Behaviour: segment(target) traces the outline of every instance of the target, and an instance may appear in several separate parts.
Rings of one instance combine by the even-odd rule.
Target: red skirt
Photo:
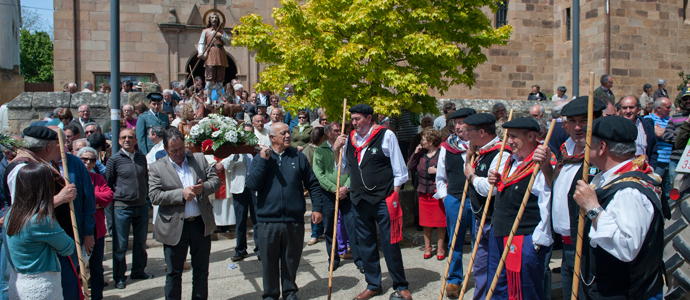
[[[220,188],[218,190],[215,194],[215,199],[219,200],[228,198],[226,194],[226,190],[225,171],[216,174],[219,177],[221,184]],[[214,156],[214,158],[219,164],[222,160],[224,160]]]
[[[419,220],[420,226],[427,227],[446,227],[446,223],[445,208],[442,201],[433,198],[433,194],[425,193],[419,193]]]

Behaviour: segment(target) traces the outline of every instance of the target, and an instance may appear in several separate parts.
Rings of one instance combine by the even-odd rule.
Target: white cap
[[[233,87],[234,90],[238,90],[243,89],[243,85],[238,83],[239,84],[235,84]]]

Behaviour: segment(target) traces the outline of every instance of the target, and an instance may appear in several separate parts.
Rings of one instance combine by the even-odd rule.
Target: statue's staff
[[[590,72],[590,87],[588,103],[587,125],[586,132],[586,141],[583,168],[583,181],[588,182],[591,145],[592,134],[594,91],[594,80],[595,76],[594,72]],[[577,300],[581,268],[581,259],[584,228],[584,220],[585,210],[581,207],[580,210],[578,220],[578,234],[577,238],[572,287],[572,291],[571,300]]]
[[[535,180],[535,178],[540,170],[541,162],[536,162],[533,168],[532,174],[525,193],[520,207],[510,233],[504,247],[501,259],[498,266],[490,288],[486,296],[486,300],[490,300],[496,287],[499,278],[505,264],[506,258],[507,256],[514,237],[517,230],[528,201],[531,195],[531,191]],[[551,122],[551,124],[543,144],[547,147],[553,131],[556,122]],[[550,159],[548,156],[544,162],[548,164]]]
[[[82,250],[80,238],[78,229],[73,201],[70,201],[69,204],[70,215],[76,248],[76,250],[79,262],[79,274],[77,274],[81,280],[81,284],[85,298],[88,299],[90,298],[88,283],[85,274],[85,265],[82,254]],[[62,161],[65,184],[68,185],[70,184],[69,177],[66,153],[65,154],[64,133],[62,129],[58,129],[58,136],[60,149],[61,159]]]
[[[472,271],[473,265],[478,249],[479,244],[482,236],[483,231],[482,228],[484,227],[492,196],[495,184],[491,184],[487,197],[485,202],[484,209],[480,223],[478,232],[476,234],[476,238],[470,260],[468,268],[466,274],[463,279],[463,284],[459,295],[459,299],[463,299],[465,292],[467,287],[468,279]],[[502,140],[502,144],[498,156],[498,162],[495,169],[496,172],[499,172],[500,163],[502,160],[503,151],[504,151],[507,139],[508,129],[505,129],[504,135]],[[511,109],[509,115],[508,121],[512,120],[513,113],[513,109]]]

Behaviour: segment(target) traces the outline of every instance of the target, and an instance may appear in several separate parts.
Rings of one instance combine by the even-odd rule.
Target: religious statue
[[[206,100],[207,104],[211,104],[212,100],[210,97],[214,89],[219,97],[222,93],[222,85],[224,81],[225,68],[229,66],[224,48],[225,45],[229,45],[230,39],[228,35],[222,30],[225,23],[225,19],[221,12],[215,9],[207,11],[204,17],[206,28],[202,31],[198,46],[198,58],[204,60],[206,85],[205,86],[207,98]]]

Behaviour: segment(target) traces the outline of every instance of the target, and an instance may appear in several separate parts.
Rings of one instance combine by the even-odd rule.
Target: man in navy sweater
[[[262,255],[263,284],[264,290],[263,299],[279,299],[281,295],[280,283],[282,282],[282,299],[296,299],[297,290],[296,277],[304,241],[304,215],[306,211],[306,204],[303,192],[303,186],[309,190],[312,203],[312,222],[318,225],[322,220],[322,206],[325,199],[321,191],[320,185],[305,155],[290,146],[291,138],[289,128],[285,123],[277,122],[269,126],[270,147],[263,147],[260,153],[252,161],[246,182],[247,187],[257,195],[255,199],[258,236],[257,242]],[[280,269],[280,273],[275,271]]]

